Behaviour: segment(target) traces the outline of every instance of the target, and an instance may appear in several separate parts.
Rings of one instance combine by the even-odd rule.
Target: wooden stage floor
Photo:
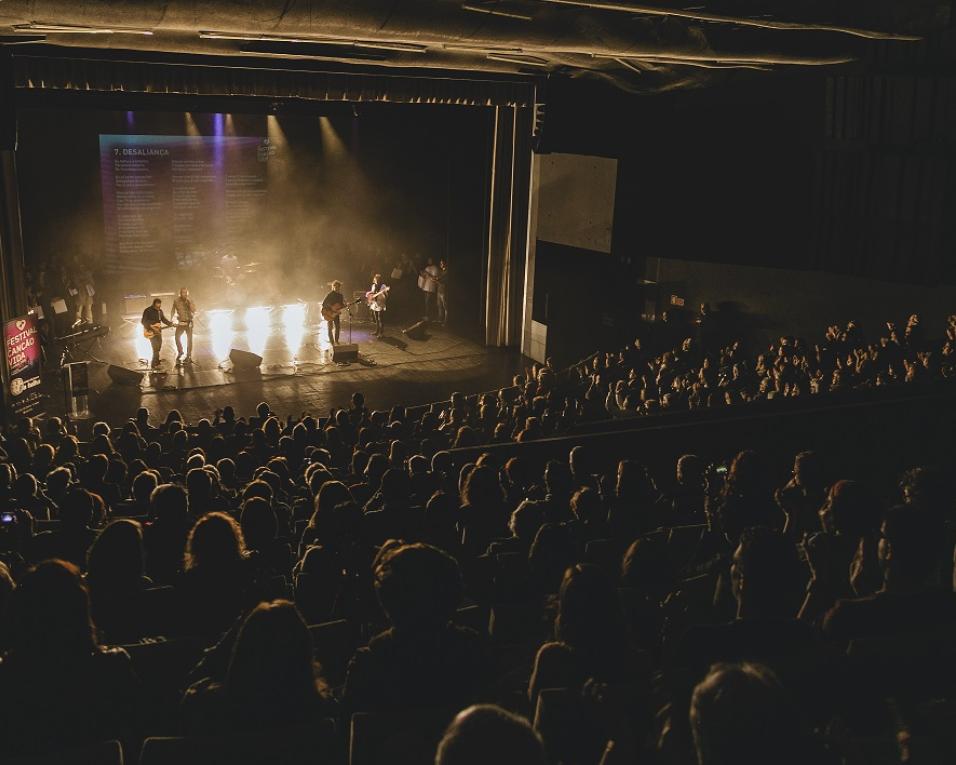
[[[118,424],[133,416],[139,406],[147,406],[156,419],[175,407],[190,421],[212,416],[216,409],[231,404],[240,416],[252,413],[259,401],[267,401],[278,415],[327,414],[331,407],[346,406],[353,391],[362,390],[371,409],[385,409],[400,403],[411,406],[443,400],[456,390],[471,393],[507,386],[523,366],[519,352],[485,347],[438,326],[429,327],[424,339],[415,340],[401,333],[401,328],[387,328],[383,339],[372,338],[370,322],[353,322],[351,341],[359,346],[359,360],[346,365],[334,363],[324,322],[309,325],[278,307],[257,315],[247,330],[242,316],[206,314],[194,333],[193,366],[175,366],[176,349],[171,329],[164,333],[161,373],[150,373],[145,361],[150,345],[141,335],[138,325],[126,325],[110,334],[92,354],[96,361],[90,362],[90,417]],[[231,348],[253,351],[264,358],[260,367],[252,370],[233,369],[228,359]],[[107,369],[109,363],[145,373],[139,386],[119,385],[110,379]],[[348,322],[343,320],[339,343],[348,342]]]

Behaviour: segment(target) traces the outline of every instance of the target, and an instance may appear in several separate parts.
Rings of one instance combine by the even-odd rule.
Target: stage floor
[[[160,372],[148,370],[149,342],[142,337],[140,325],[127,324],[111,333],[91,354],[97,360],[90,363],[90,417],[116,423],[133,415],[139,406],[147,406],[156,417],[176,407],[190,420],[211,416],[216,409],[231,403],[240,415],[249,415],[260,401],[267,400],[278,415],[325,414],[333,407],[346,405],[353,391],[362,390],[371,408],[383,409],[398,404],[417,405],[445,399],[455,390],[474,392],[504,387],[523,366],[519,352],[490,349],[438,326],[429,327],[423,339],[415,340],[403,334],[400,327],[386,329],[383,339],[372,337],[372,323],[353,321],[351,339],[358,347],[359,359],[348,364],[334,363],[325,323],[305,323],[303,314],[276,309],[251,309],[244,317],[228,312],[209,312],[194,330],[193,364],[177,367],[173,330],[165,331]],[[109,363],[145,373],[139,386],[114,384],[106,371]],[[228,358],[231,349],[248,350],[263,357],[259,369],[234,369]],[[348,321],[343,318],[339,344],[349,341]]]

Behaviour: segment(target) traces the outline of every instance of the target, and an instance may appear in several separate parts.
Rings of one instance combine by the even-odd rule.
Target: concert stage
[[[362,390],[372,408],[389,408],[396,404],[416,405],[446,398],[454,390],[489,390],[510,384],[513,375],[522,368],[519,353],[487,348],[434,324],[418,340],[402,333],[402,326],[388,328],[382,339],[372,337],[374,326],[370,321],[353,321],[351,339],[359,347],[357,360],[336,364],[324,321],[313,322],[305,303],[290,306],[256,307],[243,311],[208,311],[198,319],[194,331],[193,365],[175,366],[176,349],[172,328],[164,333],[161,370],[152,373],[148,367],[150,348],[139,325],[125,324],[114,331],[90,352],[90,417],[115,423],[133,415],[139,406],[147,406],[158,416],[176,407],[190,420],[212,415],[215,410],[231,403],[240,415],[251,413],[259,402],[266,399],[277,413],[299,415],[303,410],[325,415],[330,407],[345,405],[354,390]],[[232,349],[253,352],[264,359],[259,368],[235,368],[228,358]],[[139,384],[119,384],[110,378],[110,364],[143,373]],[[340,345],[349,341],[348,318],[342,318]]]

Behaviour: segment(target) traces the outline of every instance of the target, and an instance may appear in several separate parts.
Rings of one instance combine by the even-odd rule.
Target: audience
[[[666,470],[645,451],[605,449],[599,433],[561,455],[541,439],[618,417],[895,384],[908,385],[953,371],[933,358],[934,342],[915,321],[904,337],[864,346],[860,330],[831,328],[818,347],[790,337],[752,359],[735,343],[702,351],[674,324],[617,355],[599,356],[567,375],[540,364],[508,389],[418,409],[374,410],[359,393],[327,418],[279,419],[264,401],[248,419],[228,408],[194,424],[175,411],[155,420],[144,407],[126,424],[95,423],[83,442],[62,419],[16,421],[0,446],[0,697],[6,701],[0,732],[2,756],[54,753],[116,738],[131,752],[149,735],[227,736],[275,733],[333,718],[348,732],[352,713],[369,713],[379,728],[398,727],[431,748],[439,765],[482,763],[710,763],[866,761],[847,743],[852,737],[929,724],[926,703],[954,698],[948,633],[956,624],[953,566],[956,516],[946,454],[933,466],[898,465],[898,495],[882,475],[843,472],[833,453],[780,443],[771,451],[742,450],[730,461],[705,443],[692,443]],[[871,671],[860,648],[875,639],[893,647],[919,672]],[[924,656],[905,640],[936,646]],[[486,444],[511,440],[508,455]],[[180,666],[168,658],[190,648]]]

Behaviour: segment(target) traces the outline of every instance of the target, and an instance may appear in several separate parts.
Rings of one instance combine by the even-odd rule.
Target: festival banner
[[[40,409],[42,402],[40,387],[40,380],[41,353],[36,315],[28,314],[22,317],[5,322],[4,329],[7,368],[9,377],[8,398],[8,407],[12,413],[20,415],[32,415]]]

